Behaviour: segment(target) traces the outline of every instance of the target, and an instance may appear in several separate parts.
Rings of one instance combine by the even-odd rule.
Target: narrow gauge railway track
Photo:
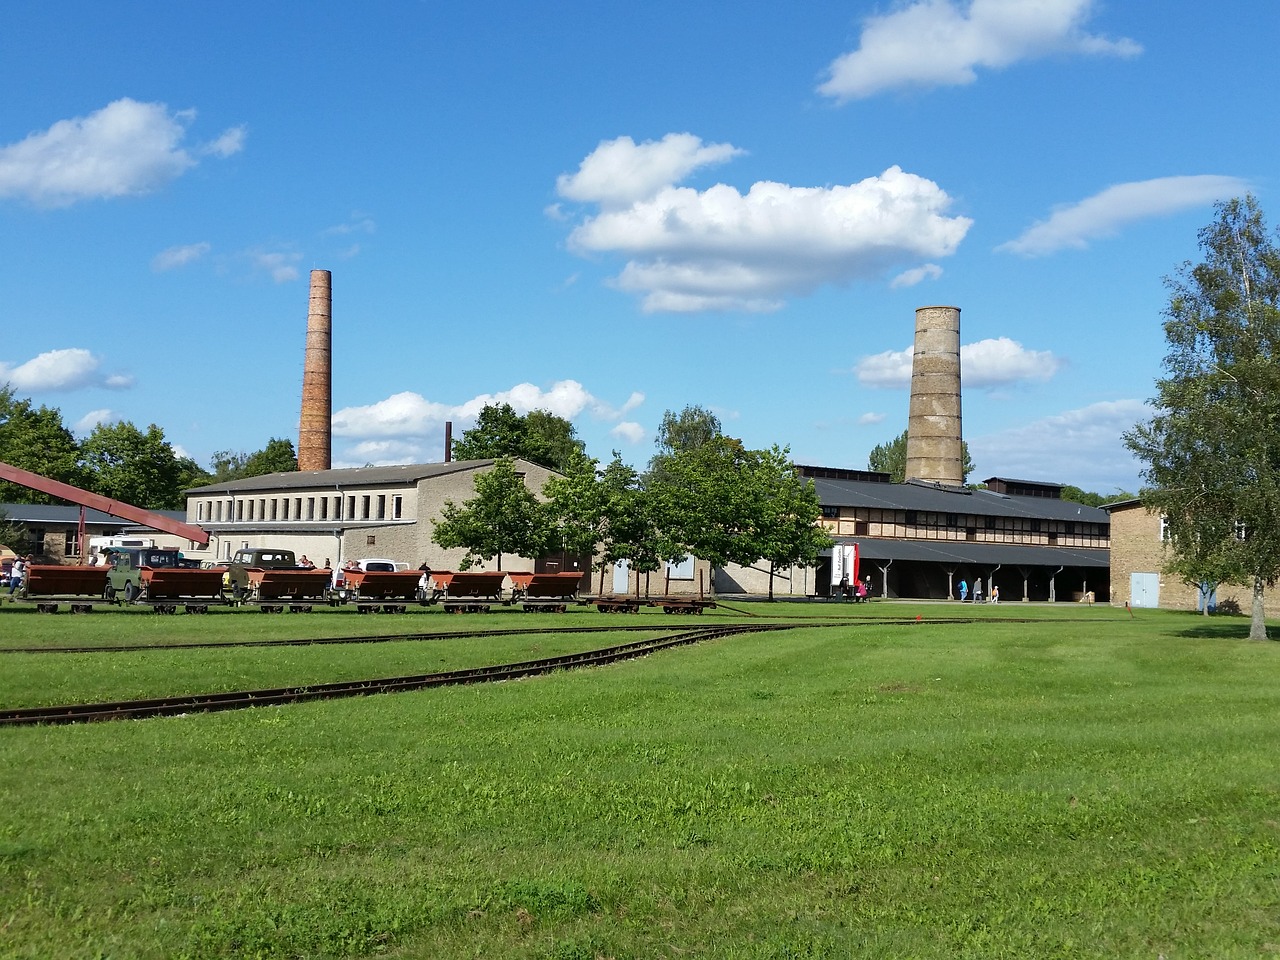
[[[417,632],[401,634],[247,641],[220,641],[89,646],[0,647],[0,654],[73,654],[187,650],[256,647],[268,648],[277,647],[401,642],[461,639],[475,639],[519,635],[677,631],[685,624],[611,624],[590,626],[565,626],[534,628],[510,628],[470,631]],[[722,624],[746,630],[756,626],[766,629],[786,629],[802,627],[861,627],[987,623],[992,624],[1063,623],[1070,618],[1045,618],[1027,617],[990,619],[977,617],[931,617],[927,619],[831,618],[794,619],[762,617],[751,624]],[[1089,618],[1090,622],[1111,622],[1125,619],[1124,618]]]
[[[740,624],[696,628],[671,635],[573,654],[508,664],[428,674],[356,681],[347,681],[262,690],[190,695],[169,698],[0,710],[0,726],[25,726],[143,718],[229,710],[417,690],[433,687],[492,682],[537,676],[572,668],[603,665],[639,657],[678,646],[745,633],[774,631],[794,628],[797,624]]]
[[[257,647],[263,648],[293,646],[402,642],[459,639],[477,639],[516,635],[674,631],[684,628],[687,624],[631,624],[619,625],[609,624],[594,626],[571,626],[532,628],[519,628],[466,631],[417,632],[401,634],[249,641],[220,641],[90,646],[16,647],[0,647],[0,654],[89,653],[107,653]]]

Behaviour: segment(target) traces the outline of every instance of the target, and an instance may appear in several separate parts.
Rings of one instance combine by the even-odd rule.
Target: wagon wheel
[[[108,583],[104,591],[104,600],[109,603],[116,603],[116,589]]]
[[[124,602],[130,604],[134,603],[139,594],[139,590],[137,586],[130,581],[125,583],[124,592]]]

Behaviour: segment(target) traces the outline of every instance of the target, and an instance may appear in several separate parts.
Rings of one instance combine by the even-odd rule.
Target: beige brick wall
[[[1138,503],[1111,509],[1111,605],[1123,606],[1131,601],[1131,573],[1150,573],[1159,575],[1158,606],[1163,609],[1196,610],[1199,592],[1197,585],[1189,584],[1177,575],[1163,572],[1168,558],[1168,547],[1160,538],[1160,517]],[[1234,603],[1242,613],[1249,614],[1252,604],[1251,588],[1221,584],[1217,589],[1217,600],[1220,607]],[[1280,597],[1274,589],[1265,598],[1264,605],[1267,617],[1280,616]]]

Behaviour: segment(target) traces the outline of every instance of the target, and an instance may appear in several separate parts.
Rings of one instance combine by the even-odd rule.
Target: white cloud
[[[327,228],[321,234],[325,236],[344,235],[356,233],[372,234],[376,232],[376,223],[371,217],[358,213],[353,213],[348,222]]]
[[[1169,177],[1114,185],[1093,196],[1074,204],[1056,208],[1047,220],[1036,223],[1016,239],[995,248],[1029,257],[1047,254],[1065,248],[1085,249],[1089,240],[1114,235],[1123,227],[1142,220],[1171,214],[1249,192],[1249,183],[1238,178],[1213,175]]]
[[[115,422],[121,419],[120,415],[109,409],[104,408],[90,411],[80,418],[72,427],[73,432],[82,436],[90,434],[96,426]]]
[[[7,382],[17,393],[67,391],[90,387],[104,387],[112,389],[123,389],[132,385],[132,378],[121,375],[104,375],[99,372],[101,360],[89,351],[81,348],[69,348],[49,351],[18,365],[0,362],[0,382]]]
[[[818,91],[842,103],[895,89],[919,89],[970,84],[976,80],[976,68],[1000,69],[1016,63],[1056,54],[1136,56],[1143,48],[1130,39],[1111,40],[1084,30],[1096,7],[1093,0],[973,0],[965,5],[951,0],[919,0],[888,13],[865,19],[858,49],[842,55],[830,64]]]
[[[577,196],[601,202],[600,213],[584,218],[571,232],[568,245],[577,254],[620,253],[629,261],[613,282],[619,289],[640,295],[645,312],[685,312],[734,309],[760,311],[777,309],[786,295],[807,293],[824,284],[875,278],[903,262],[952,255],[973,221],[945,215],[952,200],[936,183],[894,167],[854,184],[829,187],[796,187],[766,180],[755,183],[745,195],[723,183],[701,191],[674,185],[685,170],[671,161],[648,167],[632,181],[617,185],[592,176],[590,187],[577,187]],[[687,143],[681,156],[696,156],[699,152]],[[583,162],[583,170],[595,170],[592,156]],[[670,182],[657,185],[658,174],[667,175]]]
[[[651,198],[670,185],[680,182],[700,167],[722,163],[745,152],[729,144],[705,144],[691,133],[667,134],[661,141],[646,141],[638,145],[628,136],[602,142],[582,162],[576,175],[562,174],[557,180],[557,192],[568,200],[597,203],[606,210],[624,207]],[[549,214],[555,218],[561,216],[557,205]]]
[[[1063,362],[1049,351],[1030,350],[1010,338],[1001,337],[976,342],[961,347],[962,378],[964,385],[985,388],[1008,385],[1024,381],[1048,381],[1060,368]]]
[[[445,421],[453,421],[456,436],[471,425],[486,405],[508,403],[521,415],[535,409],[545,410],[571,421],[584,415],[606,422],[618,420],[645,401],[643,393],[633,392],[621,407],[615,407],[595,396],[574,379],[555,382],[546,390],[529,383],[518,384],[505,391],[477,396],[460,404],[452,405],[429,401],[416,392],[403,392],[369,405],[342,409],[332,415],[332,428],[334,436],[354,439],[356,443],[344,456],[364,457],[359,463],[375,460],[382,463],[406,462],[422,452],[423,446],[416,440],[441,436]]]
[[[1052,378],[1063,362],[1049,351],[1029,350],[1016,341],[1003,337],[984,340],[960,346],[962,383],[966,387],[992,388],[1027,381],[1045,381]],[[913,356],[913,346],[899,351],[888,351],[862,358],[855,366],[855,374],[863,386],[882,388],[907,388],[910,384]]]
[[[199,152],[203,155],[225,158],[240,152],[243,148],[248,129],[242,125],[227,130],[215,140],[201,147]]]
[[[914,286],[926,279],[936,279],[942,275],[943,271],[938,265],[930,263],[902,272],[891,281],[890,286],[895,289]]]
[[[125,98],[113,102],[91,115],[56,122],[48,130],[32,133],[25,140],[0,148],[0,198],[19,197],[43,206],[60,207],[88,199],[138,195],[153,191],[182,175],[198,162],[181,144],[194,117],[194,111],[171,112],[163,103],[144,103]],[[222,157],[238,148],[234,131],[228,131],[209,148],[195,148]]]
[[[883,422],[886,418],[885,413],[868,412],[859,416],[856,421],[858,425],[874,425]]]
[[[634,421],[625,421],[618,424],[610,430],[610,435],[626,441],[631,444],[637,444],[648,434],[644,427]]]
[[[200,259],[211,250],[211,245],[206,242],[168,248],[155,256],[151,265],[154,272],[163,272],[180,267]]]
[[[302,257],[301,253],[283,252],[270,252],[256,251],[249,254],[251,261],[256,269],[263,271],[269,274],[275,283],[285,283],[297,280],[300,274],[297,264],[301,261]]]
[[[1097,403],[988,435],[966,438],[977,467],[976,477],[983,478],[993,475],[1071,484],[1088,491],[1107,494],[1120,490],[1138,492],[1140,465],[1123,445],[1122,434],[1152,413],[1146,404],[1136,399]]]

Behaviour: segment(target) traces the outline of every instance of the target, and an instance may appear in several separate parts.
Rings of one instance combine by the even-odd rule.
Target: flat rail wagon
[[[422,574],[416,570],[383,571],[379,570],[348,570],[343,572],[344,580],[344,602],[356,602],[358,612],[362,613],[379,611],[405,613],[410,602],[419,602],[419,590]]]
[[[248,584],[248,590],[244,602],[259,604],[262,612],[283,612],[286,606],[293,612],[311,612],[313,603],[328,603],[332,572],[326,569],[282,568],[274,569],[248,568],[246,572]]]
[[[661,606],[664,613],[701,614],[704,610],[717,607],[715,601],[706,599],[682,596],[666,596],[646,599],[649,606]]]
[[[224,604],[223,583],[223,571],[219,569],[204,569],[189,567],[158,567],[144,566],[139,569],[141,588],[138,602],[150,604],[154,612],[173,614],[181,604],[188,613],[206,613],[210,604]]]
[[[71,613],[91,613],[93,603],[104,601],[109,570],[106,566],[72,565],[30,565],[21,586],[15,595],[18,600],[35,604],[38,611],[44,613],[57,613],[60,603],[67,602]]]
[[[504,585],[508,574],[502,571],[488,572],[475,572],[431,571],[430,577],[433,588],[432,601],[442,601],[444,610],[451,613],[488,612],[493,602],[501,602]]]

